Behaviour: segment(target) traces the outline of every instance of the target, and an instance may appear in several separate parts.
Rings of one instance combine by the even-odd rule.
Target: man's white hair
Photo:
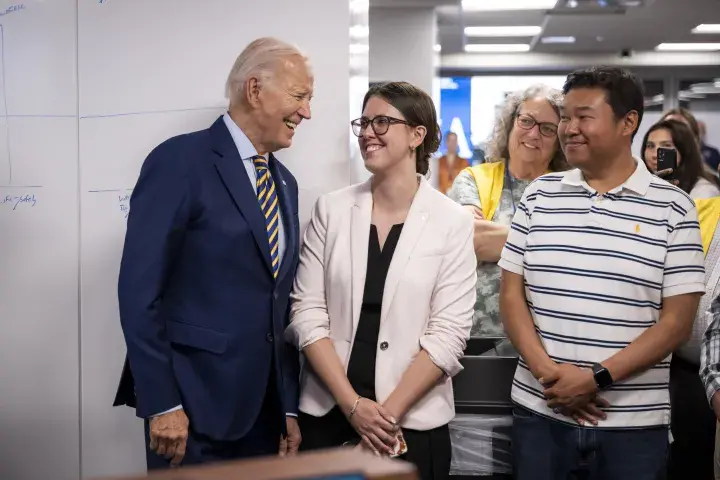
[[[227,78],[225,95],[232,105],[239,103],[244,98],[247,79],[255,77],[263,81],[272,81],[281,62],[289,57],[298,56],[308,63],[308,57],[301,52],[298,47],[272,37],[264,37],[251,42],[238,56]]]

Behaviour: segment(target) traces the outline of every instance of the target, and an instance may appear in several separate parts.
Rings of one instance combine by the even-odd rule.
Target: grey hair
[[[563,97],[561,91],[543,84],[535,84],[525,89],[514,92],[507,96],[496,117],[492,133],[488,141],[487,156],[491,162],[498,161],[504,161],[509,159],[509,151],[508,144],[510,134],[515,124],[515,117],[524,102],[538,98],[547,100],[555,112],[559,115]],[[551,171],[561,171],[568,168],[564,154],[558,144],[555,156],[551,159],[549,167]]]
[[[256,77],[263,81],[273,81],[279,62],[289,57],[300,56],[307,64],[308,60],[306,55],[302,53],[298,47],[272,37],[263,37],[253,41],[243,50],[237,58],[227,78],[225,89],[225,97],[229,100],[231,105],[238,103],[244,97],[246,81],[252,77]]]

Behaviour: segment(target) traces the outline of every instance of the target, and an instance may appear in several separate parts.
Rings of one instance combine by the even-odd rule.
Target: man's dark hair
[[[638,121],[632,136],[633,140],[644,115],[644,89],[641,82],[630,72],[622,68],[602,66],[598,66],[575,71],[569,74],[563,87],[563,94],[567,94],[570,90],[581,88],[596,88],[603,89],[606,94],[606,101],[612,109],[617,120],[624,118],[631,111],[637,111]]]

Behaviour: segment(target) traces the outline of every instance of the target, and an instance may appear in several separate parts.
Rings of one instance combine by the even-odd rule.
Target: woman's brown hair
[[[677,116],[681,117],[685,119],[692,133],[698,142],[700,139],[700,130],[699,125],[696,119],[692,113],[688,110],[684,108],[680,107],[678,108],[674,108],[667,111],[663,114],[661,120],[668,120],[668,117],[673,116]]]
[[[441,140],[441,134],[433,101],[425,91],[407,82],[387,82],[374,85],[367,92],[363,101],[363,111],[370,98],[376,96],[381,98],[398,110],[405,118],[409,125],[414,127],[421,126],[426,127],[426,134],[424,140],[415,150],[416,158],[416,172],[425,176],[429,169],[429,160],[439,147]]]
[[[678,166],[673,175],[678,182],[678,187],[688,194],[692,189],[700,178],[704,178],[709,181],[714,185],[718,186],[718,182],[715,177],[706,172],[702,156],[696,138],[690,128],[683,122],[676,120],[664,120],[652,125],[644,137],[642,145],[641,156],[642,160],[647,164],[645,157],[645,152],[650,134],[654,131],[664,129],[669,131],[676,149],[680,157],[680,161]]]

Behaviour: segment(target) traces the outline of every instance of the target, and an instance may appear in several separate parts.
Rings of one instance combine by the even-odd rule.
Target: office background
[[[407,80],[433,93],[444,129],[458,132],[463,156],[486,139],[498,103],[507,91],[539,80],[558,86],[571,69],[598,64],[622,65],[637,73],[646,82],[648,111],[640,130],[647,129],[665,108],[687,106],[708,124],[708,143],[720,146],[720,2],[716,0],[422,0],[315,0],[311,2],[222,0],[27,0],[23,2],[0,2],[0,123],[0,323],[0,439],[0,478],[67,480],[144,471],[142,423],[130,409],[111,407],[125,352],[117,314],[116,283],[130,191],[148,151],[169,136],[206,127],[224,110],[223,85],[235,57],[252,39],[270,34],[297,44],[311,57],[317,81],[312,120],[300,126],[292,148],[278,155],[299,178],[301,226],[306,223],[314,200],[321,194],[368,177],[347,122],[360,116],[362,98],[370,81]]]

